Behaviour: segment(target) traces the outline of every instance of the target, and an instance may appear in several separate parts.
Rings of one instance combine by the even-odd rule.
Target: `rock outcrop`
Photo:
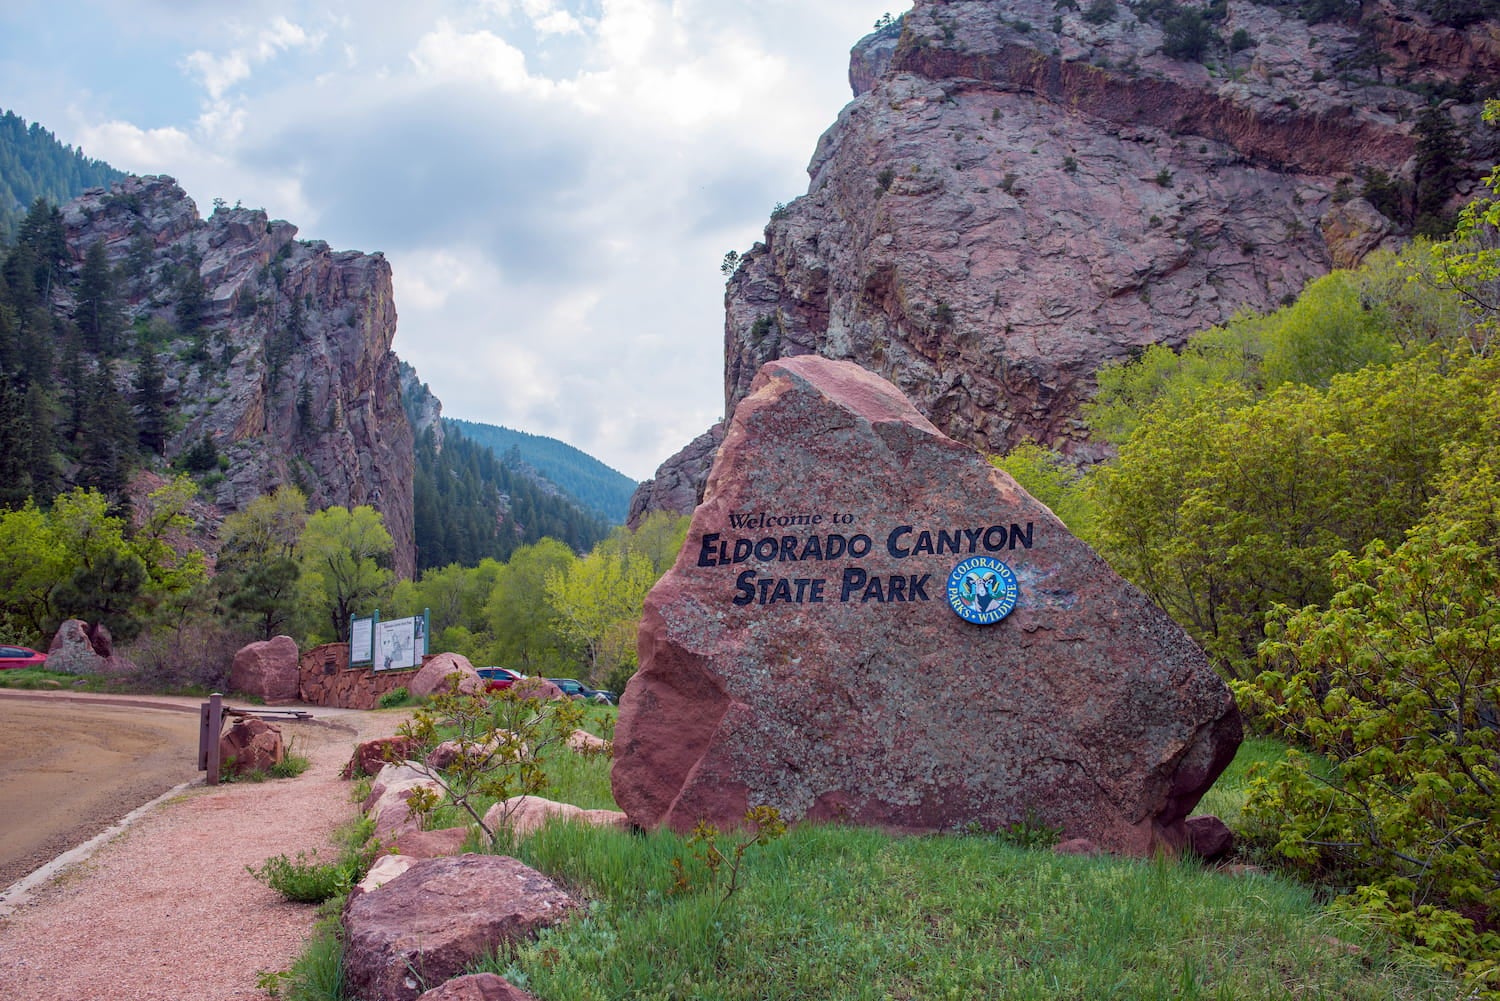
[[[1473,97],[1500,75],[1500,18],[1451,27],[1394,0],[1351,5],[1352,17],[1308,24],[1295,7],[1228,0],[1220,22],[1201,4],[1209,32],[1199,59],[1188,58],[1165,26],[1162,5],[1058,5],[1047,0],[919,0],[904,17],[855,46],[849,73],[856,96],[816,145],[807,195],[779,208],[727,283],[725,328],[725,414],[732,412],[763,362],[808,353],[852,361],[893,381],[944,434],[992,453],[1032,438],[1087,460],[1100,454],[1077,419],[1098,367],[1156,343],[1174,345],[1242,310],[1273,310],[1333,266],[1349,266],[1410,234],[1417,210],[1410,192],[1432,183],[1450,184],[1448,208],[1470,193],[1495,154]],[[689,512],[711,455],[701,438],[665,464],[636,494],[631,519],[657,508]],[[1430,121],[1451,128],[1461,152],[1440,172],[1422,151],[1425,112],[1432,94],[1453,94]],[[1362,199],[1365,176],[1384,176],[1400,197]]]
[[[625,691],[615,734],[612,785],[616,801],[636,825],[689,831],[700,821],[733,828],[751,807],[774,806],[785,820],[838,820],[908,831],[999,829],[1034,820],[1116,852],[1138,855],[1186,847],[1185,818],[1236,752],[1242,727],[1229,690],[1181,628],[1064,527],[1052,513],[969,447],[944,436],[886,381],[849,362],[806,356],[767,363],[734,414],[677,563],[648,595],[639,634],[640,668]]]
[[[90,245],[102,242],[109,264],[124,273],[126,319],[174,339],[182,350],[161,352],[169,404],[187,418],[164,445],[169,460],[207,439],[228,462],[212,494],[222,511],[232,511],[285,483],[303,488],[313,507],[369,505],[381,512],[396,544],[393,567],[403,578],[413,576],[413,435],[401,403],[398,360],[391,349],[396,326],[390,266],[382,255],[332,251],[324,242],[297,240],[297,227],[257,210],[219,206],[206,220],[172,177],[130,177],[106,190],[95,189],[64,207],[65,236],[78,269]],[[122,387],[130,385],[129,365],[116,371]]]

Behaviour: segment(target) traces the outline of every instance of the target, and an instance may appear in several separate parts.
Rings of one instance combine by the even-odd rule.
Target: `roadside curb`
[[[178,785],[145,804],[131,811],[108,828],[87,841],[59,855],[51,861],[13,883],[0,893],[0,919],[6,918],[28,902],[34,890],[70,867],[87,860],[99,849],[157,806],[193,787],[202,785],[202,779],[195,779]]]

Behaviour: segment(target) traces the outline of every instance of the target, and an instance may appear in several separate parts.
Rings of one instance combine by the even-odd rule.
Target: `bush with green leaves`
[[[318,862],[316,852],[308,853],[299,851],[293,860],[283,854],[267,859],[259,868],[247,866],[247,870],[258,880],[282,895],[285,899],[296,902],[319,903],[345,893],[362,877],[362,868],[358,861],[347,857],[334,861]]]
[[[471,695],[460,692],[456,676],[447,689],[433,694],[396,733],[417,742],[409,757],[419,771],[439,784],[443,800],[457,810],[492,842],[503,833],[506,818],[487,824],[484,816],[489,805],[525,795],[539,795],[549,787],[546,760],[584,721],[585,709],[571,699],[546,700],[512,688],[494,692],[481,690]],[[444,767],[423,763],[446,741],[456,751]],[[439,804],[436,797],[430,802],[419,801],[415,812],[430,816]]]
[[[1293,755],[1253,783],[1244,816],[1250,828],[1300,871],[1349,890],[1338,906],[1366,915],[1411,944],[1425,959],[1461,971],[1485,997],[1500,998],[1500,797],[1500,445],[1500,394],[1489,395],[1488,443],[1454,448],[1428,514],[1397,547],[1375,541],[1358,557],[1342,552],[1333,559],[1335,593],[1325,606],[1280,610],[1274,634],[1261,650],[1267,670],[1234,688],[1245,710],[1261,715],[1334,762],[1326,776],[1309,767],[1307,755]]]

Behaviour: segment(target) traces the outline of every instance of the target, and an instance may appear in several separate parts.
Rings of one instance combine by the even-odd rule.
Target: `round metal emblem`
[[[949,606],[958,616],[971,623],[986,625],[1000,621],[1016,607],[1018,596],[1018,583],[1014,572],[1002,561],[990,557],[974,556],[961,562],[953,570],[948,579],[946,593]]]

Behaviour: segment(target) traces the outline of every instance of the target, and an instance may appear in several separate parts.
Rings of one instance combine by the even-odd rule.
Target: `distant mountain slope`
[[[513,451],[517,459],[588,509],[598,513],[612,524],[622,524],[625,520],[631,495],[637,485],[634,481],[589,455],[556,439],[492,425],[444,417],[444,424],[456,427],[467,438],[490,449],[497,457],[504,459]]]
[[[86,158],[81,151],[59,142],[51,132],[9,111],[0,114],[0,242],[11,241],[21,219],[38,197],[54,205],[65,203],[92,187],[106,187],[126,175],[103,162]]]

